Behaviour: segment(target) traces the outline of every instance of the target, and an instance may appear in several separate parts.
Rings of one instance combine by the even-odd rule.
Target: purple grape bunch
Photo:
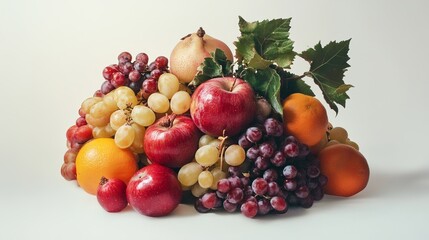
[[[198,212],[208,212],[213,209],[223,209],[228,212],[234,212],[239,211],[247,217],[252,218],[259,215],[266,215],[272,213],[282,214],[287,212],[289,208],[295,206],[305,208],[310,208],[314,202],[322,199],[324,195],[323,188],[327,181],[326,177],[320,173],[318,159],[310,151],[306,145],[302,144],[293,136],[285,136],[281,122],[274,118],[268,118],[261,124],[257,124],[248,128],[239,138],[238,142],[246,151],[246,162],[241,166],[228,168],[228,178],[219,180],[217,190],[206,193],[195,201],[195,207]]]
[[[168,60],[166,57],[162,56],[157,57],[153,62],[149,63],[149,56],[145,53],[140,53],[135,56],[135,60],[132,62],[132,55],[128,52],[123,52],[118,55],[118,63],[110,65],[104,68],[102,73],[105,80],[102,84],[100,89],[95,92],[94,96],[102,96],[121,86],[128,86],[137,94],[141,89],[147,96],[157,91],[157,81],[160,75],[168,71]]]

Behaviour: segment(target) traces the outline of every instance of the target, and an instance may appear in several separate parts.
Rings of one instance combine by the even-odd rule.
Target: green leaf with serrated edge
[[[333,41],[322,47],[321,43],[316,44],[314,48],[311,48],[298,55],[310,63],[310,69],[306,74],[314,79],[315,83],[319,86],[322,91],[324,98],[331,108],[338,114],[338,108],[336,104],[339,104],[345,108],[346,99],[350,99],[346,92],[353,86],[348,84],[345,84],[343,80],[345,71],[351,66],[347,63],[349,59],[348,53],[349,49],[350,39],[349,40],[337,42]]]
[[[248,68],[243,71],[242,78],[245,80],[252,86],[257,93],[263,96],[268,100],[275,111],[281,115],[283,114],[283,112],[280,97],[280,77],[276,71],[272,68],[268,68],[261,70],[257,70],[250,68]]]
[[[310,86],[303,80],[297,75],[296,75],[277,67],[276,70],[279,75],[280,75],[281,79],[281,87],[280,94],[281,100],[285,99],[288,96],[293,93],[300,93],[311,96],[315,96],[314,92],[312,91]]]
[[[242,62],[249,67],[257,69],[266,69],[270,64],[274,63],[283,68],[288,68],[291,64],[296,54],[293,50],[293,41],[289,40],[290,20],[292,19],[283,19],[265,20],[261,22],[247,22],[240,16],[239,24],[241,35],[235,43],[236,47],[236,54],[240,62]]]
[[[203,63],[199,66],[197,75],[194,78],[188,85],[195,87],[208,80],[216,77],[227,76],[232,74],[232,68],[231,70],[232,61],[228,60],[224,52],[220,49],[216,49],[215,51],[211,53],[211,57],[208,57],[204,59]]]

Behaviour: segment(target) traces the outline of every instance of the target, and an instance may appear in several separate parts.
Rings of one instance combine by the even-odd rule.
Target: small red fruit
[[[108,212],[119,212],[125,208],[128,204],[126,196],[126,190],[127,186],[122,180],[114,178],[109,179],[102,177],[100,181],[100,185],[98,186],[97,193],[97,199],[100,205]]]
[[[84,143],[93,138],[92,133],[92,128],[88,125],[85,125],[78,127],[74,133],[73,138],[72,138],[74,142],[81,144]]]

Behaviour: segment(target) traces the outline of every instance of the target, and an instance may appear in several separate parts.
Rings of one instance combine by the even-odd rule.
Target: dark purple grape
[[[150,72],[156,69],[156,65],[155,62],[151,62],[148,66],[148,71]]]
[[[131,62],[132,58],[131,54],[128,52],[123,52],[118,55],[118,60],[119,64],[122,64],[127,62]]]
[[[320,174],[318,178],[318,180],[321,187],[322,185],[322,187],[326,185],[328,181],[328,178],[324,175]]]
[[[283,185],[284,189],[288,191],[292,191],[296,190],[297,186],[297,183],[295,179],[285,179]]]
[[[273,144],[267,143],[269,142],[265,142],[259,145],[259,147],[260,155],[265,158],[271,158],[273,156],[275,149],[272,145]]]
[[[277,183],[278,182],[270,182],[268,183],[267,194],[269,196],[277,196],[280,191],[280,189]]]
[[[305,186],[299,186],[295,191],[296,196],[299,198],[305,198],[309,195],[309,191],[308,187],[304,185]]]
[[[244,197],[244,202],[251,201],[255,202],[256,204],[257,202],[257,201],[256,197],[252,196],[253,195],[249,195]]]
[[[228,212],[235,212],[237,209],[237,204],[232,203],[226,200],[224,201],[223,202],[223,208]]]
[[[140,53],[136,55],[136,61],[144,63],[146,66],[149,60],[149,58],[147,54],[145,53]]]
[[[250,182],[250,179],[247,177],[242,177],[240,179],[243,187],[244,186],[249,186]]]
[[[255,145],[256,146],[251,147],[248,149],[247,149],[246,153],[246,157],[251,160],[256,160],[258,157],[260,153],[259,147]]]
[[[112,66],[108,66],[104,68],[102,74],[103,72],[103,76],[106,80],[111,81],[113,77],[113,74],[119,71],[117,67],[118,66],[114,66],[110,65]]]
[[[242,204],[240,209],[244,216],[245,215],[247,217],[252,218],[256,216],[258,212],[258,204],[253,201],[248,201]]]
[[[279,121],[273,118],[269,118],[265,120],[264,125],[265,130],[267,135],[271,136],[275,136],[278,137],[283,135],[283,127]]]
[[[271,205],[269,200],[267,199],[261,198],[263,199],[261,199],[257,202],[258,206],[258,214],[263,215],[265,215],[269,213],[272,209]]]
[[[119,65],[120,71],[121,72],[126,76],[128,76],[130,72],[134,70],[134,67],[132,63],[130,62],[126,62],[124,63]]]
[[[117,72],[113,74],[113,79],[112,77],[111,84],[116,88],[117,88],[121,86],[124,86],[126,84],[127,80],[125,76],[122,72]]]
[[[263,171],[264,170],[266,170],[269,166],[270,162],[269,159],[261,157],[260,155],[255,161],[255,168],[256,168]]]
[[[205,193],[201,198],[201,202],[204,207],[208,209],[210,209],[214,208],[216,204],[217,198],[216,194],[213,192],[209,192],[211,193]]]
[[[128,76],[131,82],[138,82],[136,81],[140,80],[141,76],[140,72],[136,70],[132,70],[129,74],[129,76]]]
[[[263,195],[267,192],[268,188],[268,184],[266,180],[262,178],[255,178],[257,179],[253,180],[252,185],[251,184],[253,192],[257,195]]]
[[[231,188],[230,187],[230,183],[228,179],[220,179],[217,184],[217,191],[224,193],[225,193],[229,192]]]
[[[203,206],[202,201],[202,200],[203,199],[200,198],[196,199],[196,200],[194,204],[194,208],[200,213],[206,213],[210,211],[211,210]]]
[[[257,100],[256,119],[260,122],[264,122],[266,118],[270,115],[272,110],[271,107],[270,103],[264,98],[258,98]]]
[[[218,198],[221,199],[226,199],[227,195],[227,193],[219,192],[221,191],[217,191],[215,192]]]
[[[284,167],[282,172],[286,179],[291,179],[295,178],[298,173],[298,172],[297,168],[293,165],[288,165]]]
[[[283,152],[286,156],[291,157],[297,157],[299,154],[299,147],[297,143],[295,143],[291,142],[291,143],[286,144],[283,149]]]
[[[107,81],[102,82],[104,83],[102,84],[100,89],[103,94],[106,94],[114,90],[115,89],[115,85],[114,87],[112,83],[111,85],[111,82],[110,82],[106,80]]]
[[[262,177],[263,171],[264,170],[261,170],[256,167],[255,167],[251,169],[250,176],[253,180],[254,179],[258,177]]]
[[[270,203],[273,209],[279,212],[284,212],[287,208],[287,203],[285,199],[281,197],[277,196],[270,198]]]
[[[157,87],[157,82],[153,78],[149,78],[145,80],[144,79],[142,86],[143,91],[148,94],[151,94],[157,92],[158,88]]]
[[[240,188],[242,187],[242,183],[240,178],[237,176],[232,176],[228,178],[228,180],[230,184],[230,188],[232,189],[236,188]]]
[[[270,160],[273,165],[277,167],[281,167],[285,165],[286,164],[286,160],[285,155],[281,152],[283,151],[276,151],[274,154],[274,155]]]
[[[288,194],[287,199],[287,203],[290,205],[295,206],[299,204],[300,202],[300,200],[295,194],[291,193],[292,194]]]
[[[278,176],[278,175],[277,171],[273,168],[268,168],[270,169],[265,170],[263,174],[263,178],[268,182],[273,182],[277,180]]]
[[[316,188],[311,191],[311,195],[312,195],[314,200],[317,201],[321,200],[324,196],[324,193],[322,188],[320,187],[318,187]]]
[[[128,86],[133,90],[136,95],[140,90],[142,85],[142,81],[138,81],[136,82],[130,82]]]
[[[167,58],[163,56],[160,56],[155,59],[155,64],[158,69],[166,69],[168,65],[168,60]]]
[[[237,188],[232,189],[227,195],[226,200],[230,202],[230,203],[237,204],[241,202],[243,200],[244,194],[242,189],[237,187]]]
[[[214,208],[218,209],[219,208],[223,207],[223,200],[221,198],[217,197],[216,199],[216,202]],[[217,196],[217,194],[215,195]]]
[[[236,166],[232,166],[228,167],[228,172],[230,177],[235,177],[233,176],[240,177],[241,175],[240,168]]]
[[[135,70],[141,73],[145,72],[146,70],[147,65],[144,63],[139,61],[135,61],[134,64],[134,66],[133,66]]]
[[[307,176],[311,178],[316,178],[320,175],[320,171],[318,167],[314,165],[310,165],[307,169]]]
[[[245,149],[247,149],[251,147],[252,147],[253,144],[246,138],[245,134],[243,134],[239,137],[238,142],[238,144]]]
[[[252,196],[254,193],[251,186],[245,186],[243,190],[244,195],[247,196]]]
[[[299,144],[299,155],[297,156],[301,157],[305,157],[310,154],[310,149],[307,145],[303,144]]]
[[[284,141],[285,146],[286,145],[290,143],[294,143],[297,144],[298,142],[298,140],[293,136],[291,135],[287,137],[286,138]]]
[[[301,207],[305,208],[309,208],[313,206],[314,201],[313,197],[310,195],[309,195],[305,198],[300,199],[299,203]]]
[[[156,80],[158,80],[161,75],[162,75],[162,71],[158,69],[155,69],[150,72],[150,77]]]
[[[311,188],[311,190],[316,188],[320,186],[319,185],[318,179],[314,178],[310,178],[309,180],[308,178],[307,185],[310,190]]]
[[[246,133],[246,137],[250,142],[254,143],[258,143],[257,142],[262,139],[263,134],[261,130],[257,127],[251,127],[247,129],[245,135]]]

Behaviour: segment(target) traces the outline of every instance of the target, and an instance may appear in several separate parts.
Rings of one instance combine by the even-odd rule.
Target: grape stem
[[[228,138],[228,136],[225,136],[225,129],[224,129],[222,134],[223,135],[217,138],[221,141],[219,145],[220,162],[220,167],[221,171],[223,169],[224,155],[226,148],[225,143]]]

